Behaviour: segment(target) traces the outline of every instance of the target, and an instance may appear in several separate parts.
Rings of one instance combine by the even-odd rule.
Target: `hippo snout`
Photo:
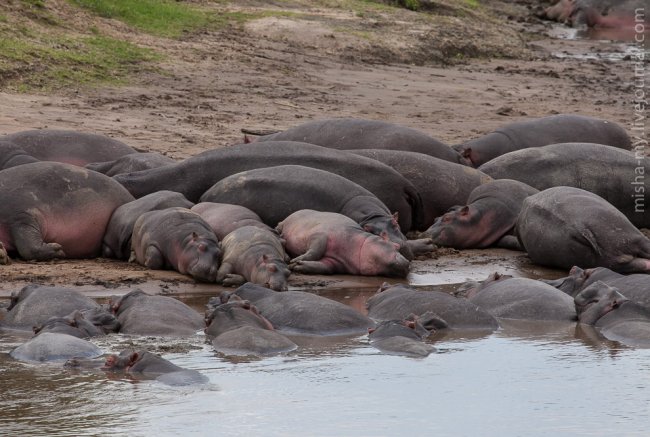
[[[410,263],[405,257],[400,254],[397,254],[395,260],[389,264],[389,270],[390,276],[402,277],[406,277],[408,275]]]

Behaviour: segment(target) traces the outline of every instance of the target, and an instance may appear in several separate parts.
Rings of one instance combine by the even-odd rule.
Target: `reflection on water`
[[[170,342],[158,339],[112,336],[97,343],[107,352],[119,351],[132,343],[149,344],[154,351],[176,351],[162,354],[176,364],[203,372],[211,381],[206,386],[170,387],[154,381],[135,381],[108,378],[102,371],[67,371],[59,365],[34,365],[12,361],[7,353],[25,338],[10,332],[0,333],[0,390],[3,407],[0,423],[0,435],[56,436],[61,435],[244,435],[287,436],[408,435],[497,435],[501,436],[572,435],[646,435],[650,416],[650,352],[602,341],[596,332],[571,324],[526,323],[509,321],[496,333],[472,337],[462,334],[448,334],[434,339],[437,352],[422,360],[384,355],[368,345],[367,336],[352,338],[293,338],[301,348],[288,356],[231,361],[216,354],[201,336]],[[350,291],[337,293],[338,300],[356,302]]]

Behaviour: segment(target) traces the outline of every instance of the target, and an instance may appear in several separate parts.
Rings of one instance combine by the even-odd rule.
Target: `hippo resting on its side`
[[[650,347],[650,309],[643,307],[628,299],[615,288],[608,286],[599,280],[584,289],[575,298],[575,305],[580,323],[591,325],[598,329],[604,337],[627,345],[646,348]]]
[[[374,322],[349,306],[336,301],[307,292],[297,291],[287,291],[279,293],[252,283],[247,283],[232,292],[221,293],[220,300],[225,302],[235,296],[251,302],[270,323],[280,331],[292,334],[329,336],[340,335],[359,335],[367,332],[368,328],[374,327]]]
[[[275,232],[273,228],[262,222],[261,218],[254,212],[247,208],[240,205],[227,204],[210,202],[200,202],[191,208],[192,211],[198,213],[210,226],[219,240],[220,241],[231,232],[241,227],[248,226],[252,226]]]
[[[339,150],[362,149],[381,149],[422,153],[443,160],[468,165],[458,152],[439,141],[415,129],[395,124],[373,120],[349,118],[334,118],[308,122],[280,132],[260,137],[255,141],[299,141]]]
[[[407,277],[410,262],[400,254],[396,244],[364,231],[355,221],[341,214],[308,210],[301,210],[292,214],[279,224],[277,228],[286,243],[286,252],[293,257],[290,267],[293,271],[308,274],[325,274],[346,273],[356,275]]]
[[[102,355],[102,351],[95,345],[86,340],[67,334],[46,332],[34,337],[25,343],[17,347],[10,352],[10,356],[18,361],[35,362],[64,361],[74,358],[94,358]]]
[[[390,240],[400,245],[401,253],[409,259],[414,258],[410,247],[400,229],[396,218],[374,194],[346,178],[330,172],[308,167],[295,165],[288,165],[256,169],[238,173],[223,179],[208,190],[201,196],[201,202],[217,202],[241,205],[255,212],[267,225],[274,226],[296,211],[307,209],[338,213],[346,216],[358,223],[368,232],[378,235],[387,235]],[[433,250],[429,240],[424,240],[420,252],[428,252]]]
[[[650,273],[650,240],[631,224],[620,212],[599,196],[581,189],[570,187],[554,187],[526,198],[516,224],[516,232],[520,242],[534,263],[567,269],[575,265],[586,267],[606,267],[622,273]]]
[[[467,291],[466,296],[470,301],[497,318],[539,321],[576,321],[576,314],[573,299],[559,290],[543,282],[525,278],[514,278],[494,273],[479,285]]]
[[[118,159],[105,162],[93,162],[85,165],[85,168],[110,176],[126,173],[157,168],[172,164],[176,162],[175,160],[159,153],[155,152],[148,152],[144,153],[135,153],[122,156]]]
[[[618,289],[624,296],[640,305],[650,309],[650,275],[646,274],[639,274],[623,275],[603,267],[599,267],[591,269],[583,269],[575,265],[570,271],[569,276],[555,280],[544,280],[542,281],[553,286],[573,297],[590,285],[597,281],[601,281],[607,285]]]
[[[137,379],[154,379],[165,384],[175,386],[197,384],[204,384],[210,381],[206,376],[195,370],[184,369],[157,355],[144,350],[126,350],[117,355],[115,354],[108,356],[102,369],[106,371],[117,372],[124,372]]]
[[[101,174],[67,164],[51,162],[36,162],[7,169],[0,172],[0,239],[7,253],[16,252],[22,259],[44,261],[56,258],[90,258],[99,256],[101,252],[101,242],[110,217],[115,208],[134,199],[125,189],[113,180]]]
[[[492,180],[492,178],[478,170],[467,166],[445,161],[419,153],[389,150],[363,149],[349,151],[352,153],[374,159],[391,167],[413,184],[421,199],[423,211],[422,218],[417,224],[415,230],[425,230],[434,223],[435,219],[443,214],[451,207],[465,204],[472,190]]]
[[[150,194],[122,205],[114,211],[107,226],[103,239],[102,252],[104,257],[125,260],[129,259],[131,252],[131,243],[134,225],[138,218],[146,212],[174,207],[191,208],[194,204],[187,200],[182,194],[164,190]]]
[[[552,144],[577,142],[602,144],[629,150],[631,146],[631,140],[625,129],[615,123],[591,117],[571,114],[561,114],[541,118],[517,122],[504,126],[484,136],[453,147],[464,157],[472,162],[474,167],[479,167],[491,160],[507,153],[523,149],[540,147]]]
[[[637,157],[628,151],[598,144],[578,143],[563,143],[512,152],[499,157],[481,166],[480,170],[496,179],[514,179],[540,190],[558,186],[566,186],[580,188],[598,195],[610,203],[620,211],[638,228],[650,227],[650,215],[641,207],[650,203],[649,190],[641,191],[638,187],[643,184],[644,175],[650,174],[650,158]]]
[[[422,205],[418,194],[413,185],[393,169],[377,161],[349,153],[308,144],[285,141],[286,142],[267,142],[238,145],[206,151],[173,165],[127,174],[117,175],[113,178],[124,185],[134,196],[138,197],[161,190],[170,190],[182,193],[190,201],[196,202],[202,194],[219,181],[234,174],[253,169],[283,165],[299,165],[315,168],[337,174],[356,183],[374,194],[393,212],[397,211],[399,215],[399,225],[403,232],[408,232],[420,219],[422,212]]]
[[[174,269],[180,273],[189,275],[197,280],[207,282],[215,282],[222,253],[217,239],[207,223],[203,221],[199,215],[186,208],[175,207],[162,210],[157,210],[144,213],[135,221],[132,237],[132,252],[130,261],[135,261],[151,269]]]
[[[525,198],[539,191],[521,182],[507,179],[499,179],[479,186],[472,191],[467,201],[467,205],[454,207],[442,216],[438,218],[432,226],[421,235],[431,237],[436,245],[451,247],[458,249],[485,248],[495,244],[502,247],[521,249],[512,233]]]
[[[136,153],[135,149],[117,140],[101,135],[67,130],[39,129],[22,131],[0,137],[1,140],[10,142],[18,146],[30,156],[42,161],[53,161],[83,166],[89,163],[114,160],[124,155]]]

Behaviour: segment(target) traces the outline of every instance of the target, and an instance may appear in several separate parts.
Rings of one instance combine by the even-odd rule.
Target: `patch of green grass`
[[[478,0],[464,0],[464,2],[469,8],[473,9],[477,9],[480,5]]]

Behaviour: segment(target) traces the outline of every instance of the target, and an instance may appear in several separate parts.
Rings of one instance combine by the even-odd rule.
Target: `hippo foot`
[[[0,242],[0,265],[7,265],[11,264],[11,260],[8,255],[6,250],[2,242]]]
[[[38,261],[39,260],[49,260],[57,258],[64,258],[66,257],[65,253],[62,249],[61,245],[57,243],[44,243],[36,257]]]
[[[235,274],[227,274],[222,281],[222,285],[228,287],[237,287],[242,285],[247,282],[245,278],[243,276]]]
[[[418,256],[428,254],[438,247],[432,242],[434,241],[430,238],[422,238],[415,240],[407,240],[406,243],[411,250],[414,256]]]

